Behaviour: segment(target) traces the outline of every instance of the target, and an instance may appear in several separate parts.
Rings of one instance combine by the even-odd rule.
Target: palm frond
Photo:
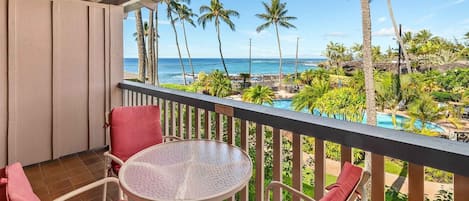
[[[286,21],[279,21],[280,26],[287,28],[296,28],[296,26]]]
[[[273,23],[269,22],[267,22],[257,27],[256,30],[258,33],[268,28]]]
[[[229,27],[232,31],[235,31],[235,25],[231,20],[229,17],[230,16],[221,16],[221,18]]]
[[[199,11],[201,14],[205,12],[209,13],[213,12],[212,11],[211,7],[204,5],[202,5],[199,10]]]
[[[225,10],[225,12],[224,12],[226,16],[228,16],[239,17],[240,15],[237,11],[233,10],[231,10],[227,9],[229,10]]]

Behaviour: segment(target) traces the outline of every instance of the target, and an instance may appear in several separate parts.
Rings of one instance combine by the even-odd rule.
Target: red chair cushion
[[[24,172],[20,163],[15,163],[7,167],[5,173],[6,171],[7,182],[6,186],[7,196],[9,201],[40,201],[40,199],[35,195],[29,182]]]
[[[336,183],[325,188],[330,191],[319,201],[345,201],[352,193],[356,186],[360,180],[362,173],[362,168],[353,165],[348,162],[346,162],[338,178]]]
[[[5,168],[1,168],[3,169],[0,169],[0,201],[5,201],[7,200],[6,193],[6,187],[7,181],[5,172]]]
[[[162,132],[160,122],[160,112],[158,106],[137,106],[133,107],[119,107],[115,108],[111,111],[110,118],[111,146],[111,153],[125,162],[130,157],[136,153],[148,147],[162,142]],[[114,165],[114,170],[117,172],[119,168],[118,166]]]

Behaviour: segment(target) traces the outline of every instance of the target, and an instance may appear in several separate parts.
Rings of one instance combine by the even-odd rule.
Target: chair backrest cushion
[[[3,169],[0,169],[0,201],[5,201],[7,200],[6,195],[6,188],[7,180],[5,172],[5,168],[1,168]]]
[[[6,189],[7,197],[9,201],[40,201],[40,199],[35,195],[29,182],[26,176],[20,163],[15,163],[6,167],[5,171],[7,180]]]
[[[162,142],[162,133],[160,121],[160,112],[158,106],[136,106],[134,107],[118,107],[113,109],[110,114],[111,149],[111,153],[125,162],[130,157],[136,153],[148,147]]]
[[[325,188],[330,191],[319,201],[346,201],[355,190],[361,178],[363,169],[353,165],[348,162],[346,162],[338,178],[336,183]]]

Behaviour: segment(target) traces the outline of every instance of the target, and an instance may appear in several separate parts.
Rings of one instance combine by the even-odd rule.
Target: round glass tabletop
[[[139,152],[127,160],[118,173],[122,188],[130,198],[138,200],[222,200],[230,197],[243,188],[248,182],[252,174],[252,162],[248,155],[241,149],[232,145],[223,142],[204,140],[183,140],[156,145]]]

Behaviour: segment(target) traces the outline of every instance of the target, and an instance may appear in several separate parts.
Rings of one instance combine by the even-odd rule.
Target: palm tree
[[[413,39],[413,33],[409,31],[408,32],[404,32],[403,37],[402,35],[402,40],[404,44],[406,44],[412,41]]]
[[[198,16],[191,11],[193,10],[189,8],[184,4],[179,4],[177,8],[176,6],[176,10],[178,14],[178,18],[174,19],[177,21],[180,21],[182,25],[184,36],[185,44],[189,60],[190,68],[191,66],[191,71],[193,79],[195,79],[195,75],[194,68],[192,62],[191,56],[188,45],[186,30],[185,25],[185,21],[194,27],[196,27],[196,26],[192,18],[195,17],[197,17]]]
[[[293,97],[292,101],[292,105],[295,111],[300,111],[304,109],[308,109],[309,112],[314,113],[315,106],[317,102],[317,100],[330,90],[330,85],[329,81],[325,80],[317,79],[318,80],[314,80],[313,84],[309,85],[307,85],[297,94]]]
[[[167,16],[169,20],[170,18],[170,22],[172,26],[173,31],[175,35],[175,40],[178,52],[179,60],[181,66],[183,79],[184,81],[184,85],[187,85],[186,75],[185,68],[182,58],[181,52],[178,40],[178,36],[175,24],[176,22],[176,20],[174,19],[172,14],[176,11],[175,10],[179,5],[180,4],[178,0],[163,0],[162,2],[166,4],[167,8]]]
[[[147,56],[148,61],[147,70],[150,80],[149,80],[152,85],[155,85],[155,81],[154,70],[156,60],[155,59],[155,49],[154,42],[155,36],[154,25],[153,20],[154,12],[155,11],[151,10],[149,12],[149,20],[147,28],[148,30],[148,37],[147,35],[148,41],[147,49],[148,47],[148,58]]]
[[[147,64],[146,55],[146,49],[145,44],[144,29],[142,21],[142,18],[141,9],[137,9],[135,12],[136,22],[137,37],[138,55],[139,62],[138,63],[138,69],[139,71],[138,78],[141,82],[145,82],[146,74],[146,68]]]
[[[412,73],[412,68],[410,64],[410,59],[401,37],[398,30],[396,20],[394,17],[394,13],[392,9],[392,7],[391,0],[388,0],[388,5],[389,15],[391,19],[393,27],[394,27],[394,32],[396,36],[397,40],[402,48],[402,53],[404,53],[404,58],[406,65],[407,69],[407,73],[408,72]]]
[[[232,88],[230,79],[218,70],[216,70],[209,74],[206,81],[209,83],[207,83],[210,95],[220,97],[225,97],[229,95],[230,95],[231,91]]]
[[[282,78],[282,55],[280,39],[278,30],[278,26],[284,27],[288,29],[289,28],[297,28],[293,25],[289,21],[297,19],[296,17],[290,16],[286,16],[288,11],[286,8],[286,3],[280,3],[280,0],[271,0],[271,4],[269,5],[263,1],[263,5],[265,9],[265,13],[255,15],[266,22],[257,27],[256,31],[261,32],[269,27],[273,24],[275,27],[279,52],[279,89],[281,88]]]
[[[428,95],[423,95],[418,99],[417,99],[412,103],[409,106],[409,116],[418,119],[422,122],[422,127],[420,128],[426,128],[426,124],[427,122],[431,122],[442,119],[444,115],[442,113],[444,109],[445,108],[438,107],[438,104]]]
[[[376,126],[376,111],[375,92],[373,71],[372,58],[372,52],[371,21],[370,0],[361,0],[362,23],[363,41],[363,66],[365,83],[366,105],[367,120],[367,124],[370,125]],[[369,171],[371,168],[371,153],[366,151],[365,156],[365,169]],[[366,191],[363,195],[363,200],[368,200],[368,194]]]
[[[433,35],[429,30],[423,29],[424,30],[420,30],[417,34],[416,32],[415,39],[418,43],[425,43],[429,41],[430,41],[430,40],[433,36]]]
[[[340,88],[336,88],[326,92],[321,97],[317,98],[313,108],[317,109],[321,115],[326,115],[330,118],[338,119],[355,122],[360,122],[363,120],[365,112],[365,99],[364,94],[360,93],[353,88],[345,87]]]
[[[352,52],[354,56],[354,59],[358,60],[362,58],[363,57],[362,52],[362,46],[363,48],[362,44],[356,43],[355,42],[351,48]]]
[[[153,83],[157,86],[159,86],[158,66],[159,60],[159,45],[158,41],[159,37],[158,32],[158,4],[155,4],[155,28],[154,37],[155,54],[154,73],[154,77],[155,83]]]
[[[244,90],[242,97],[242,100],[248,102],[261,105],[265,103],[272,105],[273,104],[273,100],[275,97],[275,95],[271,88],[270,88],[266,86],[257,85]]]
[[[222,49],[221,39],[220,24],[220,20],[227,24],[232,31],[235,31],[235,24],[231,21],[231,17],[239,17],[239,13],[237,11],[224,8],[222,3],[218,0],[211,0],[210,5],[211,6],[205,5],[200,6],[200,13],[202,14],[198,19],[198,23],[205,29],[207,22],[215,21],[214,22],[217,33],[218,40],[219,46],[219,50],[223,67],[227,76],[230,77],[224,60]]]

